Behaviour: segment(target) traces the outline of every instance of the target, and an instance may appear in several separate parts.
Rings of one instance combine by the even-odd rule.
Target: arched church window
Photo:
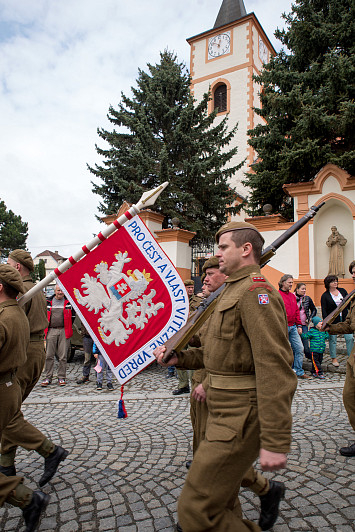
[[[222,83],[215,88],[214,93],[214,109],[218,108],[218,113],[227,111],[227,88],[226,84]]]

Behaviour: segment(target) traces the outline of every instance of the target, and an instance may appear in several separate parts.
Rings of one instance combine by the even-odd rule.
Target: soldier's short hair
[[[353,268],[354,270],[355,264],[355,260],[354,260],[350,263],[349,267],[349,271],[351,275],[352,273]]]
[[[240,247],[247,242],[249,242],[252,244],[254,259],[259,264],[260,262],[264,240],[260,233],[253,229],[246,228],[244,229],[230,232],[232,241],[235,243],[236,247]]]

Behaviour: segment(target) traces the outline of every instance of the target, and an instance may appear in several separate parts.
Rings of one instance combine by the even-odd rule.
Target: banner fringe
[[[118,403],[118,419],[123,418],[127,418],[128,415],[126,410],[123,398],[124,389],[124,385],[122,385],[121,388],[121,395],[120,399]]]

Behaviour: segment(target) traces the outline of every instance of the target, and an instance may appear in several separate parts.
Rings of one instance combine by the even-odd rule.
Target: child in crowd
[[[317,325],[322,321],[318,316],[314,316],[311,320],[314,326],[306,333],[302,333],[301,337],[309,339],[310,343],[311,359],[313,368],[312,375],[317,378],[324,379],[324,376],[321,364],[323,360],[323,355],[326,347],[325,340],[329,336],[327,332],[324,332],[317,329]]]
[[[110,367],[103,356],[99,351],[95,343],[93,345],[93,352],[94,356],[98,361],[101,367],[101,371],[97,373],[97,390],[102,391],[102,386],[104,375],[106,369],[106,375],[107,387],[109,390],[113,390],[112,379],[113,375]]]

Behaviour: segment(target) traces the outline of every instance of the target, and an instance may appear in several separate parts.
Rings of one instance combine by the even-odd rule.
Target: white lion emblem
[[[134,330],[133,326],[137,329],[143,329],[151,317],[156,315],[159,309],[165,307],[162,302],[154,303],[153,299],[157,292],[152,289],[147,295],[145,292],[151,279],[149,273],[135,269],[134,271],[128,270],[126,275],[123,271],[124,265],[131,261],[127,252],[115,254],[115,260],[109,268],[106,261],[96,265],[94,269],[98,277],[93,277],[86,273],[81,280],[83,296],[76,287],[74,293],[78,303],[96,314],[101,310],[101,316],[98,321],[100,325],[98,329],[102,340],[109,345],[113,342],[117,345],[124,344],[129,336]]]

